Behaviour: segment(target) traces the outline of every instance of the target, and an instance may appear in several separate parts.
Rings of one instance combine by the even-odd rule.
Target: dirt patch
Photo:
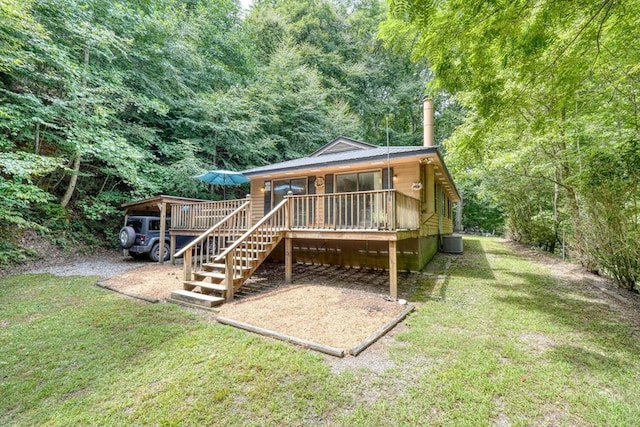
[[[580,293],[584,300],[596,304],[606,303],[612,311],[616,311],[619,318],[633,325],[634,334],[640,338],[640,319],[638,315],[640,308],[640,295],[619,287],[611,279],[590,272],[579,265],[570,263],[542,252],[533,250],[521,244],[506,239],[501,242],[511,250],[524,255],[532,262],[537,264],[560,280],[558,285],[566,287],[567,291]]]
[[[354,347],[405,309],[407,305],[402,305],[381,296],[360,291],[317,285],[294,285],[284,287],[272,292],[224,305],[219,312],[221,316],[287,335],[337,348],[349,349]]]
[[[550,338],[540,333],[529,333],[520,335],[519,339],[527,346],[538,355],[540,355],[553,348],[556,346],[555,342]]]
[[[100,282],[101,285],[111,288],[128,295],[143,297],[152,299],[165,300],[169,298],[172,291],[182,288],[182,283],[183,269],[181,266],[169,265],[152,264],[130,270],[122,274]]]
[[[595,274],[588,271],[582,266],[565,261],[561,259],[540,251],[531,249],[522,244],[505,239],[500,242],[510,249],[518,253],[526,255],[530,261],[544,266],[545,270],[549,270],[554,276],[568,281],[586,283],[602,291],[606,294],[621,301],[631,303],[640,303],[640,294],[621,288],[615,284],[613,280],[607,277]],[[617,294],[618,298],[612,294]]]

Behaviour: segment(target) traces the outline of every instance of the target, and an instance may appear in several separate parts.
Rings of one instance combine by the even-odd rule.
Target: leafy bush
[[[584,187],[584,226],[582,232],[581,249],[592,259],[587,260],[614,278],[620,286],[630,290],[639,290],[640,272],[640,213],[638,207],[640,196],[640,141],[630,140],[618,145],[615,150],[595,149],[590,153],[590,161],[580,177],[580,185]]]
[[[7,241],[0,241],[0,267],[4,267],[24,262],[29,258],[37,256],[36,252],[30,249],[26,249]]]

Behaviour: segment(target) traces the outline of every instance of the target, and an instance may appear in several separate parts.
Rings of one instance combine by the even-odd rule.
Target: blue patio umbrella
[[[250,180],[241,173],[233,171],[225,170],[213,170],[194,177],[195,178],[212,185],[219,185],[225,187],[229,185],[238,185],[250,182]],[[224,190],[224,197],[226,200],[226,187]]]

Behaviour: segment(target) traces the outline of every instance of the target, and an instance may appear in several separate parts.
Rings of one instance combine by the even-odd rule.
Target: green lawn
[[[588,285],[557,281],[545,270],[490,238],[465,239],[465,256],[437,256],[427,269],[441,274],[448,264],[447,279],[437,284],[425,277],[413,300],[421,301],[390,349],[393,366],[383,372],[365,369],[334,374],[323,356],[216,324],[176,306],[141,303],[93,286],[95,278],[65,278],[48,275],[23,275],[0,279],[0,425],[126,425],[130,424],[175,425],[567,425],[637,425],[640,418],[640,342],[618,310],[603,301]]]

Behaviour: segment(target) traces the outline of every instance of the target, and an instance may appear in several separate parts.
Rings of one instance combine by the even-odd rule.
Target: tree
[[[383,31],[387,43],[411,49],[415,59],[428,60],[435,74],[431,88],[453,92],[457,101],[467,109],[468,115],[464,124],[447,143],[449,152],[459,152],[459,159],[475,158],[482,163],[483,181],[497,183],[490,187],[495,199],[502,201],[508,224],[516,237],[537,244],[540,236],[553,242],[561,229],[568,230],[572,256],[591,269],[600,269],[612,274],[622,286],[634,289],[639,273],[637,265],[626,261],[637,255],[629,248],[638,246],[637,234],[628,231],[638,228],[636,208],[639,195],[636,187],[628,187],[622,192],[631,202],[608,196],[604,189],[619,188],[619,181],[606,174],[597,186],[593,180],[583,181],[584,173],[595,165],[590,153],[597,152],[614,163],[615,153],[638,139],[637,76],[640,54],[630,47],[638,35],[637,19],[640,15],[640,4],[609,1],[575,1],[569,9],[562,2],[546,1],[533,3],[525,1],[501,2],[436,2],[395,0],[391,3],[392,17],[385,23]],[[612,243],[603,251],[606,236],[616,236],[619,250]],[[592,238],[603,240],[597,251],[592,248]],[[615,221],[608,220],[617,210],[625,213]],[[626,252],[621,256],[611,257],[616,250]],[[598,164],[599,169],[608,170],[610,166]],[[553,251],[555,246],[552,242],[546,249]]]

